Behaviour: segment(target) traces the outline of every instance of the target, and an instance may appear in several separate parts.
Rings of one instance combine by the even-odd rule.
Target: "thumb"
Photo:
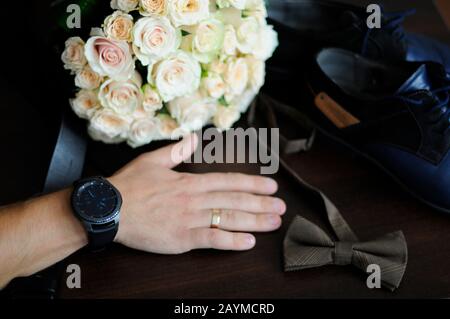
[[[169,168],[173,168],[177,166],[186,160],[190,158],[193,153],[194,153],[198,146],[198,137],[196,133],[192,133],[192,134],[185,136],[182,141],[172,145],[167,146],[155,151],[150,154],[150,160],[156,164]]]

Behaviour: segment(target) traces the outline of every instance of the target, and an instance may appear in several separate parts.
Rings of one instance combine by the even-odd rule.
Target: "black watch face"
[[[87,216],[87,217],[97,219],[106,217],[115,212],[118,205],[119,199],[115,189],[108,183],[100,181],[91,181],[81,186],[74,195],[73,204],[78,213]]]

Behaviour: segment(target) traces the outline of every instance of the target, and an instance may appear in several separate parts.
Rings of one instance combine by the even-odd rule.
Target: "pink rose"
[[[125,41],[114,40],[98,36],[94,36],[88,40],[85,46],[85,55],[92,70],[102,76],[106,76],[119,81],[128,80],[134,73],[135,64],[131,54],[129,44]]]

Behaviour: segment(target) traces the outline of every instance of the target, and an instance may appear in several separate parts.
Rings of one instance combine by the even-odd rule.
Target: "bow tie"
[[[297,216],[290,227],[284,242],[285,271],[293,271],[329,265],[339,265],[341,266],[352,265],[365,272],[368,266],[372,264],[379,265],[381,272],[381,284],[392,291],[399,286],[406,268],[407,260],[407,248],[405,239],[403,233],[400,231],[389,234],[374,240],[365,242],[353,241],[333,241],[324,231],[314,224],[300,216]]]
[[[393,233],[372,241],[363,242],[359,240],[336,207],[321,190],[305,182],[291,166],[276,151],[271,154],[277,157],[282,167],[291,175],[318,210],[325,214],[337,240],[333,240],[321,229],[307,220],[299,216],[295,218],[287,233],[284,243],[285,271],[292,271],[329,265],[352,265],[366,272],[368,266],[374,264],[380,267],[381,274],[381,284],[392,291],[398,287],[406,270],[408,253],[406,241],[401,231]],[[290,107],[265,95],[261,94],[252,105],[248,114],[248,123],[253,127],[256,123],[256,109],[261,107],[261,114],[265,114],[267,121],[264,127],[279,128],[274,110],[281,112],[300,123],[304,123],[304,128],[310,130],[307,120],[296,112],[292,113]],[[315,135],[313,130],[311,136],[305,139],[290,140],[281,136],[282,147],[285,153],[293,153],[310,150]],[[260,144],[261,147],[267,148],[266,144]]]

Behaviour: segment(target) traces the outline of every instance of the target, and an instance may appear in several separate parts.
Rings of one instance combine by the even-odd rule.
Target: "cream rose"
[[[84,41],[79,37],[70,37],[65,43],[65,49],[62,54],[61,58],[64,64],[64,68],[73,72],[71,73],[81,70],[85,66],[87,62],[84,51],[85,47]]]
[[[235,28],[239,27],[239,26],[242,22],[242,11],[232,7],[228,8],[224,8],[219,10],[214,13],[214,16],[219,19],[226,25],[231,25]]]
[[[161,98],[158,92],[148,84],[147,84],[142,87],[143,95],[143,106],[144,110],[150,113],[154,113],[159,110],[163,107],[163,103]]]
[[[142,92],[139,84],[132,80],[122,81],[116,81],[111,79],[104,82],[100,88],[98,95],[100,102],[103,107],[111,109],[120,115],[131,115],[142,103],[143,98],[142,96]]]
[[[226,25],[225,28],[224,34],[223,49],[223,53],[226,55],[235,56],[237,53],[237,45],[238,47],[236,32],[233,26],[231,25]]]
[[[266,6],[264,2],[264,0],[247,0],[243,14],[245,16],[251,16],[256,18],[259,22],[262,25],[266,24],[266,19],[268,15]]]
[[[247,0],[216,0],[216,5],[217,3],[218,7],[222,9],[223,8],[233,7],[237,9],[242,10],[245,8]]]
[[[255,47],[258,41],[258,37],[260,36],[260,25],[258,21],[255,17],[246,17],[241,20],[241,24],[237,28],[236,33],[239,51],[245,54],[251,54]]]
[[[180,127],[189,131],[196,131],[200,129],[209,122],[215,112],[217,107],[217,103],[214,99],[206,98],[198,91],[191,95],[180,97],[171,101],[168,105],[169,111],[173,118],[175,118],[180,125]]]
[[[175,140],[189,133],[187,130],[186,130],[181,129],[177,121],[167,114],[158,114],[157,118],[159,119],[159,129],[160,135],[162,139],[168,139]]]
[[[104,34],[109,38],[117,40],[131,41],[132,30],[134,25],[132,16],[121,11],[116,11],[105,19],[103,27]]]
[[[256,93],[252,90],[249,89],[245,91],[241,95],[236,97],[231,101],[230,106],[238,110],[239,112],[244,113],[248,110],[249,107],[256,97],[257,93]]]
[[[208,66],[208,71],[221,75],[225,73],[227,66],[225,62],[220,59],[215,59],[217,60],[213,60]]]
[[[239,95],[243,93],[246,88],[248,84],[249,78],[249,72],[247,63],[245,58],[230,58],[227,62],[226,70],[224,76],[225,81],[227,85],[227,94],[229,97]]]
[[[167,0],[168,4],[168,12],[171,20],[175,27],[178,27],[184,25],[194,25],[205,19],[209,17],[209,0]]]
[[[255,46],[252,53],[255,57],[262,60],[266,60],[270,58],[273,54],[279,43],[278,41],[278,37],[277,33],[273,29],[273,27],[269,25],[264,25],[261,29],[258,36],[258,40],[256,41]]]
[[[199,23],[196,28],[194,34],[192,38],[192,50],[194,57],[202,63],[206,64],[211,62],[215,56],[219,53],[223,45],[225,31],[225,27],[223,23],[219,20],[215,19],[206,19]]]
[[[173,27],[168,19],[164,17],[144,17],[136,22],[133,32],[133,46],[135,54],[144,66],[151,64],[154,61],[164,57],[171,53],[176,51],[180,45],[181,39],[181,31]]]
[[[135,64],[131,54],[129,46],[127,42],[110,39],[104,37],[94,36],[87,41],[85,48],[85,54],[91,68],[97,73],[102,76],[107,76],[115,80],[126,80],[133,76]]]
[[[75,98],[70,100],[70,104],[73,111],[81,118],[86,119],[90,119],[96,111],[100,108],[100,104],[97,95],[95,91],[85,90],[81,90],[77,93]]]
[[[210,72],[209,71],[207,77],[203,78],[202,81],[202,86],[206,93],[213,98],[218,99],[225,95],[226,91],[226,85],[224,81],[220,75],[216,73]]]
[[[140,0],[112,0],[111,3],[111,8],[116,10],[120,10],[128,13],[129,12],[137,9],[139,1]]]
[[[154,117],[149,118],[144,118],[136,120],[131,124],[127,142],[131,147],[135,148],[140,147],[160,138],[160,132],[159,127],[160,129],[159,119]]]
[[[135,121],[134,120],[146,118],[150,118],[155,116],[155,113],[153,112],[148,112],[141,106],[140,106],[130,115],[124,116],[131,122]]]
[[[144,16],[157,15],[166,15],[167,11],[167,1],[165,0],[139,0],[139,8],[140,14]]]
[[[169,56],[165,59],[149,67],[148,78],[148,83],[154,83],[164,102],[168,102],[177,97],[184,96],[192,93],[199,88],[201,75],[201,68],[199,63],[188,53],[181,51],[177,51]]]
[[[129,122],[124,118],[117,114],[113,111],[109,109],[101,109],[96,112],[92,118],[88,127],[88,133],[93,139],[97,141],[101,141],[105,143],[118,143],[122,142],[126,140],[129,129]]]
[[[220,130],[221,131],[227,130],[229,129],[239,120],[240,116],[240,112],[237,108],[229,106],[227,107],[223,106],[219,106],[214,116],[213,121],[214,126]]]
[[[260,60],[250,56],[246,58],[249,70],[249,85],[250,89],[254,91],[256,93],[258,93],[261,88],[264,84],[265,80],[265,64],[263,60]]]
[[[75,85],[80,88],[83,89],[92,90],[96,89],[100,86],[103,79],[100,75],[93,71],[89,65],[86,65],[83,69],[77,72],[75,79]]]

